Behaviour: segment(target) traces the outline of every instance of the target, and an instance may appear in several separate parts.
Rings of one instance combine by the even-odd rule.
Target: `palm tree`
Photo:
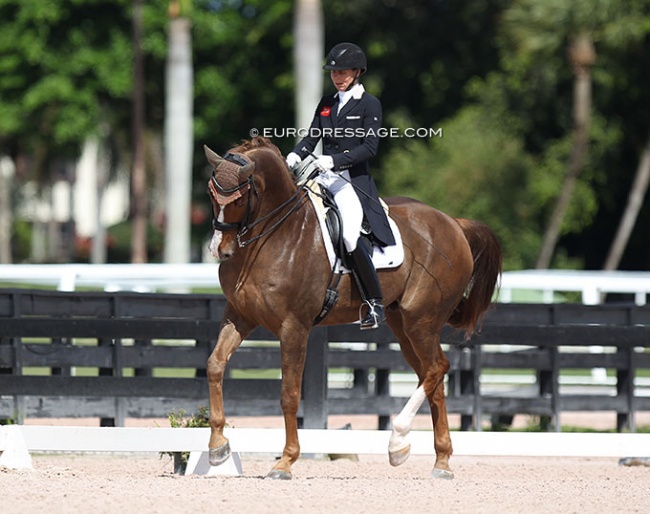
[[[143,54],[141,46],[142,34],[142,0],[134,0],[133,9],[134,70],[133,117],[134,156],[131,180],[132,186],[132,216],[131,259],[133,263],[143,263],[147,261],[146,243],[147,237],[146,179],[144,144],[144,75]]]
[[[193,78],[192,55],[191,24],[189,17],[193,0],[171,0],[169,4],[169,15],[168,54],[166,74],[166,104],[164,138],[166,189],[166,212],[164,262],[186,263],[190,261],[190,232],[191,188],[193,143]]]
[[[588,136],[590,120],[592,97],[592,88],[591,69],[595,62],[596,54],[591,35],[587,32],[583,32],[570,39],[568,54],[569,59],[574,75],[573,103],[573,124],[572,147],[563,187],[557,200],[548,225],[545,232],[541,248],[536,265],[536,269],[544,269],[549,267],[560,234],[562,222],[569,206],[571,198],[588,153]]]
[[[570,2],[563,0],[518,0],[504,12],[504,27],[515,42],[518,52],[527,58],[534,57],[542,58],[556,55],[568,41],[567,55],[574,77],[573,102],[573,124],[572,147],[563,186],[558,197],[545,233],[536,268],[541,269],[549,267],[561,230],[562,223],[570,203],[573,191],[588,155],[588,138],[592,98],[591,89],[591,69],[597,58],[596,43],[619,47],[640,36],[643,32],[640,2],[615,0],[574,0]]]
[[[650,183],[650,137],[649,135],[642,154],[629,195],[625,211],[619,225],[615,239],[608,254],[604,268],[606,270],[613,270],[617,269],[636,221],[639,212]]]
[[[11,264],[12,260],[11,247],[12,222],[13,218],[11,204],[11,196],[10,192],[12,188],[13,162],[8,157],[0,156],[0,264]]]
[[[293,53],[294,57],[294,74],[296,82],[296,127],[301,128],[309,127],[316,107],[322,95],[323,75],[321,64],[324,54],[323,18],[320,0],[296,0],[293,31],[294,35]]]

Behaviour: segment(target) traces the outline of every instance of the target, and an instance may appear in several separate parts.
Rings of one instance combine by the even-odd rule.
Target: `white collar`
[[[341,106],[347,103],[350,98],[354,98],[356,100],[360,100],[365,90],[363,85],[357,82],[350,90],[341,92],[340,90],[337,94]]]

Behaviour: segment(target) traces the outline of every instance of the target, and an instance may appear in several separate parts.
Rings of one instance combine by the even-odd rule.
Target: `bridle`
[[[301,206],[303,199],[307,197],[308,193],[304,185],[299,187],[288,199],[265,215],[250,222],[252,211],[252,202],[253,194],[259,198],[259,193],[255,184],[252,174],[248,176],[247,180],[232,188],[225,188],[217,182],[216,171],[215,169],[209,183],[209,193],[214,200],[225,208],[226,205],[248,193],[246,211],[241,221],[229,223],[219,222],[213,215],[212,224],[213,229],[224,232],[237,230],[237,245],[242,248],[268,235],[278,227],[293,213]],[[281,214],[285,208],[289,208],[277,221],[257,235],[247,239],[243,237],[261,223]],[[241,166],[242,160],[240,156],[227,153],[223,158]],[[219,201],[219,197],[228,199],[225,204]]]
[[[252,189],[256,196],[258,196],[258,192],[251,174],[246,181],[233,188],[228,189],[223,187],[217,182],[216,175],[213,173],[209,183],[209,193],[220,205],[219,197],[234,197],[228,203],[240,198],[246,192]],[[248,195],[246,212],[244,218],[241,222],[229,223],[219,222],[213,215],[212,224],[213,229],[223,232],[235,230],[239,230],[243,227],[247,226],[251,211],[252,199],[252,195]]]

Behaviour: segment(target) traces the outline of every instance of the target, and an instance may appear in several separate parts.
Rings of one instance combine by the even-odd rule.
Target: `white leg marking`
[[[426,398],[423,386],[421,384],[409,399],[403,409],[394,420],[392,424],[392,432],[389,443],[389,453],[400,450],[408,445],[405,439],[406,435],[410,432],[414,418]]]

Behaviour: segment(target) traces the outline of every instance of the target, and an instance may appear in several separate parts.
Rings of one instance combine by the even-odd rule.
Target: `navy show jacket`
[[[354,187],[363,209],[367,221],[371,228],[373,241],[380,246],[394,245],[395,241],[384,210],[381,206],[376,185],[369,172],[369,159],[376,155],[381,132],[382,110],[380,100],[364,91],[360,99],[350,98],[338,114],[338,94],[325,95],[318,104],[307,136],[300,141],[293,151],[304,159],[312,152],[321,138],[323,143],[323,154],[331,156],[334,163],[334,171],[348,170]]]

